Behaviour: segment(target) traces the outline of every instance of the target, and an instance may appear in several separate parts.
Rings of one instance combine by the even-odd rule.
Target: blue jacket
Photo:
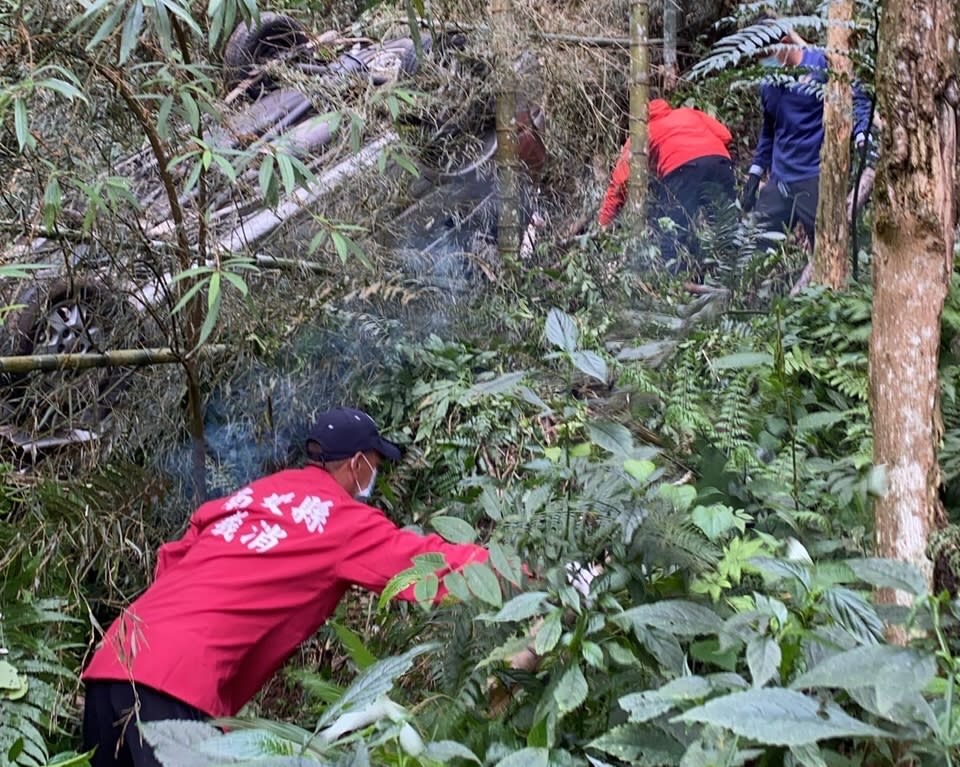
[[[786,84],[764,84],[761,89],[761,99],[763,110],[763,122],[750,173],[760,174],[770,170],[771,177],[788,183],[810,178],[819,175],[820,152],[824,134],[823,119],[822,85],[826,80],[828,63],[824,52],[818,49],[804,49],[799,67],[808,71],[794,82]],[[867,134],[870,116],[870,100],[856,82],[853,89],[854,135]]]

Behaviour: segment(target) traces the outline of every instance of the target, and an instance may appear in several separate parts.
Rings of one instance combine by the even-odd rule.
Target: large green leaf
[[[649,627],[658,628],[678,636],[691,636],[715,633],[720,629],[722,622],[718,615],[710,609],[694,603],[681,600],[665,600],[632,608],[612,618],[615,622],[624,627]]]
[[[608,381],[608,371],[606,363],[600,356],[591,351],[573,351],[571,355],[571,359],[574,365],[583,373],[604,383]]]
[[[878,707],[882,712],[923,690],[936,673],[936,660],[932,654],[915,649],[886,645],[872,645],[859,647],[829,657],[810,670],[796,678],[790,686],[795,689],[822,687],[850,690],[867,687],[875,687]]]
[[[447,740],[429,742],[423,755],[432,760],[444,763],[456,758],[460,758],[480,764],[481,760],[467,747],[455,741]]]
[[[758,688],[763,686],[778,673],[781,660],[781,650],[779,644],[772,637],[760,636],[751,639],[747,645],[746,658],[753,682],[753,686]]]
[[[538,655],[542,655],[555,647],[561,638],[563,630],[562,620],[563,612],[562,608],[557,608],[547,616],[540,628],[534,639],[534,650]]]
[[[567,713],[576,710],[586,699],[589,690],[587,682],[579,665],[572,665],[563,675],[559,681],[554,692],[554,698],[561,714]]]
[[[696,722],[723,727],[743,737],[773,745],[797,746],[837,737],[883,737],[888,735],[884,731],[851,717],[834,703],[825,703],[792,690],[777,688],[765,688],[732,693],[712,700],[675,718],[679,721]]]
[[[375,702],[379,697],[387,694],[392,688],[396,679],[408,670],[418,656],[435,649],[436,645],[420,645],[399,656],[391,657],[378,661],[363,672],[348,688],[337,702],[326,709],[317,724],[318,730],[335,720],[339,716],[348,711],[361,709]]]
[[[916,596],[924,596],[927,592],[927,580],[916,566],[908,562],[882,558],[847,559],[846,564],[850,567],[858,578],[871,585],[882,588],[891,588],[908,592]]]
[[[683,745],[663,731],[651,725],[630,723],[614,727],[588,744],[589,748],[596,749],[639,767],[658,767],[662,765],[677,765],[684,753]]]
[[[510,600],[495,614],[491,616],[485,616],[484,619],[493,622],[507,622],[522,621],[542,613],[544,604],[549,594],[541,591],[521,593]]]
[[[502,546],[495,541],[488,544],[489,562],[500,576],[506,579],[511,583],[519,585],[522,581],[522,562],[519,556],[514,552]]]
[[[522,370],[504,374],[488,381],[479,382],[475,384],[465,393],[465,397],[470,398],[512,393],[527,375],[527,371]]]
[[[618,456],[629,457],[633,449],[633,439],[629,430],[621,424],[609,421],[596,421],[588,424],[588,432],[590,439],[593,443]]]
[[[706,697],[712,692],[713,688],[709,681],[699,676],[683,676],[670,682],[659,689],[626,695],[620,698],[619,703],[622,708],[629,713],[629,721],[639,723],[648,721],[671,709],[680,702],[691,700],[700,700]]]
[[[752,352],[742,352],[724,356],[712,361],[714,369],[725,370],[733,370],[747,368],[764,367],[772,365],[773,361],[773,357],[770,353]]]
[[[456,517],[441,515],[431,517],[430,522],[431,527],[441,536],[448,541],[455,543],[471,543],[476,540],[477,534],[473,527],[465,521]]]
[[[498,762],[494,767],[548,767],[549,751],[545,748],[539,748],[527,747],[514,752],[505,757]]]
[[[462,571],[471,592],[474,596],[486,603],[498,608],[502,605],[502,595],[499,582],[492,569],[486,565],[475,563],[466,566]]]
[[[571,354],[576,348],[578,341],[578,332],[573,318],[557,308],[553,308],[549,311],[546,323],[546,335],[549,342]]]

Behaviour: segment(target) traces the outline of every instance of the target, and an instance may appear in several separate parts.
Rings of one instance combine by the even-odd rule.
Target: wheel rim
[[[88,353],[101,350],[100,340],[104,337],[103,330],[92,319],[92,313],[79,301],[66,299],[54,304],[47,313],[43,328],[34,347],[34,354],[45,354]]]

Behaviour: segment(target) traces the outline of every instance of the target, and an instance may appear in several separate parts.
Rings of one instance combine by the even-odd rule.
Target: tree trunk
[[[848,257],[849,225],[846,202],[850,163],[850,137],[852,130],[852,84],[853,70],[849,55],[850,24],[853,12],[853,0],[831,0],[828,12],[827,43],[829,66],[829,76],[823,91],[823,116],[824,138],[821,150],[819,189],[812,282],[838,290],[846,288],[850,270]]]
[[[513,65],[514,57],[518,51],[512,42],[516,39],[512,0],[491,0],[490,7],[496,75],[496,108],[495,112],[497,143],[495,159],[500,203],[498,218],[498,251],[501,258],[516,258],[520,243],[520,223],[519,166],[516,118],[516,75]]]
[[[933,569],[925,554],[929,532],[943,523],[943,509],[938,499],[939,471],[936,449],[942,432],[937,371],[941,315],[952,269],[954,240],[954,189],[956,154],[956,56],[957,18],[953,0],[889,0],[883,13],[877,66],[879,111],[885,118],[875,190],[872,337],[870,347],[870,399],[875,432],[874,462],[886,467],[888,490],[875,507],[878,555],[913,562],[930,578]],[[884,590],[878,596],[882,601],[905,604],[908,595]]]
[[[631,61],[630,84],[630,109],[629,122],[632,151],[626,209],[627,219],[636,226],[645,226],[648,188],[648,116],[649,94],[649,0],[631,0],[630,35],[631,42],[630,55]]]
[[[677,21],[679,0],[664,0],[663,15],[663,88],[666,93],[674,90],[678,81],[677,46]]]

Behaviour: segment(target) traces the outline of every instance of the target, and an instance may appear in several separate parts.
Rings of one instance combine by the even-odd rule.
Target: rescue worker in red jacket
[[[695,250],[696,238],[691,236],[693,222],[701,209],[711,216],[722,207],[732,204],[735,198],[735,178],[728,146],[732,139],[730,132],[723,124],[700,110],[689,108],[672,108],[664,99],[654,99],[649,103],[648,134],[650,162],[663,188],[667,214],[676,225],[682,240]],[[626,199],[626,187],[630,172],[631,144],[628,138],[614,169],[609,186],[599,214],[599,224],[603,227],[610,225],[621,209]],[[668,262],[676,257],[676,245],[673,237],[665,236],[661,243],[661,256]]]
[[[438,576],[487,560],[488,552],[480,546],[451,544],[436,535],[425,536],[399,529],[380,511],[359,500],[370,496],[380,462],[400,458],[398,447],[382,438],[373,420],[361,411],[344,408],[323,413],[307,436],[307,465],[258,479],[229,496],[205,503],[192,515],[186,535],[159,548],[154,582],[110,627],[82,677],[86,685],[83,737],[85,750],[96,746],[93,767],[112,765],[158,766],[150,747],[143,742],[135,722],[168,719],[199,720],[234,715],[263,686],[297,648],[323,624],[352,584],[378,592],[397,574],[411,567],[415,556],[440,552],[447,563]],[[399,597],[414,601],[412,586]],[[136,700],[139,719],[131,716]],[[446,593],[441,581],[438,600]]]

